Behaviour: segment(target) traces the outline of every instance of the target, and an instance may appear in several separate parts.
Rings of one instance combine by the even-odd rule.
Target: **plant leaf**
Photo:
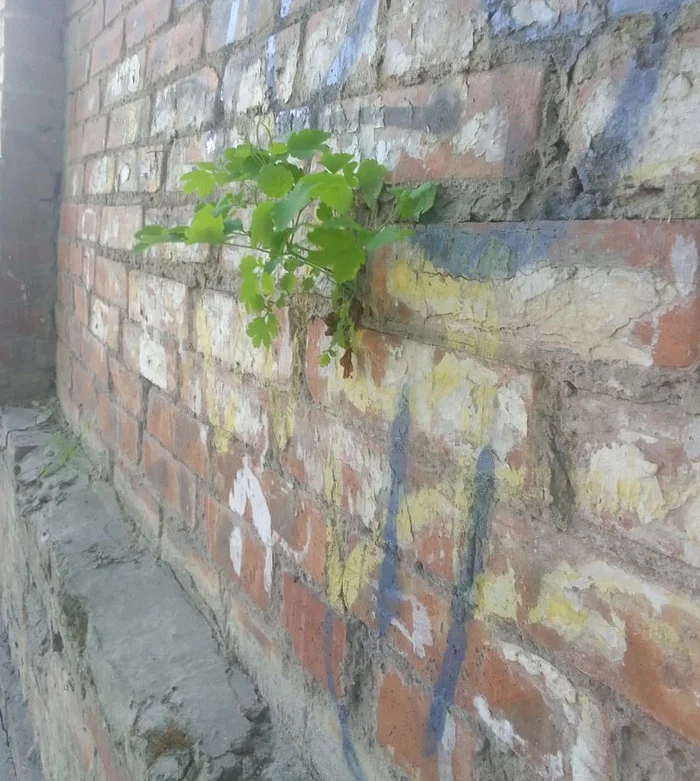
[[[375,205],[381,193],[387,171],[384,166],[371,159],[368,159],[361,162],[357,172],[357,176],[359,183],[360,194],[368,207],[373,208]]]
[[[287,142],[287,147],[291,156],[302,160],[307,160],[312,158],[330,136],[330,134],[319,130],[310,129],[306,129],[291,134]]]
[[[288,194],[283,198],[274,203],[272,213],[275,229],[281,230],[289,226],[298,213],[305,207],[309,199],[308,187],[300,180]]]
[[[198,169],[182,174],[181,179],[183,186],[183,191],[187,194],[195,192],[200,199],[209,196],[214,190],[216,186],[214,177],[210,171],[206,171]]]
[[[430,210],[434,204],[437,191],[437,185],[432,182],[425,182],[414,188],[394,187],[390,190],[395,198],[400,219],[407,220],[418,221],[421,215]]]
[[[345,213],[353,203],[353,191],[342,176],[324,172],[305,175],[301,181],[309,187],[309,197],[317,198],[340,213]]]
[[[277,198],[286,194],[294,186],[294,178],[292,173],[283,166],[270,163],[263,166],[260,170],[257,177],[258,184],[263,193],[270,197]]]
[[[210,204],[206,204],[196,212],[189,227],[186,231],[185,238],[187,244],[203,243],[214,244],[220,244],[224,242],[226,237],[223,217],[219,216],[213,216],[214,206]]]
[[[273,334],[269,325],[264,316],[259,316],[252,320],[247,329],[247,333],[251,338],[255,347],[259,347],[263,345],[268,348],[271,346]]]
[[[336,173],[353,160],[353,155],[344,153],[331,153],[328,149],[324,149],[320,159],[321,164],[331,173]]]
[[[336,282],[344,282],[353,280],[356,276],[359,269],[365,262],[365,253],[361,246],[357,244],[352,234],[347,231],[330,229],[322,226],[311,231],[308,237],[310,242],[320,248],[309,253],[309,260],[317,265],[330,270]]]
[[[382,228],[369,239],[365,244],[365,248],[369,251],[376,250],[383,246],[396,242],[413,234],[413,230],[409,229],[402,229],[396,226],[387,226]]]
[[[237,232],[241,232],[243,229],[243,224],[241,220],[237,218],[224,218],[224,232],[228,235]]]
[[[261,288],[264,294],[270,296],[274,295],[274,279],[271,273],[265,271],[261,276]]]
[[[275,204],[271,201],[264,201],[256,207],[252,214],[250,232],[251,243],[253,247],[258,247],[269,248],[272,243],[274,231],[272,216],[272,211]]]

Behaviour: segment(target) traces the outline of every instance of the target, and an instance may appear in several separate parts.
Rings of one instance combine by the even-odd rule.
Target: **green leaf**
[[[275,229],[281,230],[289,226],[296,216],[306,205],[309,199],[308,187],[300,180],[288,194],[283,198],[274,203],[272,213]]]
[[[243,276],[254,274],[257,269],[259,265],[259,259],[253,255],[246,255],[242,260],[240,266],[240,274]]]
[[[345,213],[353,203],[353,191],[342,176],[324,172],[305,175],[301,181],[309,187],[309,197],[317,198],[340,213]]]
[[[224,218],[224,232],[228,235],[237,232],[241,232],[243,229],[243,224],[241,220],[237,218]]]
[[[288,294],[292,294],[294,290],[296,283],[296,278],[295,274],[291,272],[287,272],[281,277],[280,281],[279,286],[281,290]]]
[[[214,190],[216,186],[215,180],[211,172],[198,169],[182,174],[181,178],[184,193],[189,194],[195,192],[200,199],[209,196]]]
[[[261,276],[261,287],[264,294],[270,296],[274,295],[274,279],[271,273],[265,271]]]
[[[324,149],[321,156],[320,161],[325,168],[332,173],[336,173],[353,160],[353,154],[337,153],[331,153],[328,149]]]
[[[288,140],[287,145],[290,155],[298,159],[305,160],[311,159],[322,146],[325,141],[330,137],[330,134],[317,130],[311,129],[307,129],[291,134]]]
[[[330,355],[326,353],[324,353],[320,355],[319,360],[319,365],[322,367],[326,367],[330,365],[331,359]]]
[[[344,282],[354,280],[359,269],[365,263],[365,252],[357,243],[353,235],[347,231],[330,229],[325,227],[318,227],[311,231],[308,237],[310,242],[317,246],[319,250],[310,252],[308,256],[309,260],[317,265],[330,270],[336,282]]]
[[[382,228],[369,239],[365,244],[365,248],[370,251],[378,249],[383,246],[396,242],[413,234],[413,231],[409,229],[402,229],[396,226],[388,226]]]
[[[381,193],[387,171],[385,167],[377,163],[374,159],[363,160],[358,169],[357,174],[359,182],[360,193],[364,201],[370,209],[374,207]]]
[[[286,194],[294,186],[294,178],[291,172],[282,166],[273,164],[266,164],[260,170],[257,177],[258,184],[263,193],[270,197],[277,198]]]
[[[142,251],[156,244],[184,242],[187,230],[187,226],[180,226],[168,227],[151,225],[153,226],[145,226],[134,235],[138,245],[138,251]]]
[[[264,201],[255,208],[251,219],[250,236],[252,247],[259,247],[268,248],[271,246],[274,232],[272,213],[273,208],[275,204],[271,201]]]
[[[186,231],[185,235],[186,243],[191,244],[199,243],[218,244],[223,243],[226,237],[224,226],[224,221],[222,217],[213,215],[214,208],[211,204],[207,204],[196,212],[189,227]]]
[[[269,151],[271,155],[276,157],[283,156],[287,154],[287,144],[280,142],[273,142],[270,146]]]
[[[268,349],[271,345],[274,331],[263,315],[253,319],[248,326],[247,333],[251,338],[255,347],[259,347],[264,344]],[[275,326],[277,326],[277,322],[273,315],[269,316],[274,319]]]
[[[302,289],[305,293],[311,291],[314,287],[315,283],[313,277],[306,277],[302,283]]]
[[[437,184],[430,182],[425,182],[414,188],[394,187],[390,190],[395,198],[400,219],[418,221],[421,215],[430,210],[434,204],[437,191]]]

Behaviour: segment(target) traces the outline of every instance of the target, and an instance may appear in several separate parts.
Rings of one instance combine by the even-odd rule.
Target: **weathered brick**
[[[73,242],[70,246],[69,256],[70,261],[69,270],[71,274],[79,280],[83,279],[83,256],[84,248],[79,242]]]
[[[148,52],[148,80],[156,81],[171,73],[174,69],[185,65],[198,57],[201,51],[204,33],[204,23],[202,13],[198,11],[188,17],[184,18],[174,27],[160,34],[149,43]]]
[[[145,474],[156,495],[183,517],[190,527],[194,526],[196,494],[196,483],[194,475],[182,464],[178,462],[152,438],[144,432],[142,446],[142,458]]]
[[[390,672],[382,677],[377,700],[377,741],[389,751],[394,762],[409,772],[412,778],[422,781],[437,781],[448,773],[454,778],[471,781],[479,741],[475,733],[460,720],[448,713],[442,740],[434,753],[428,757],[424,751],[424,741],[430,708],[430,698],[423,690],[406,684],[396,672]]]
[[[94,76],[109,65],[117,61],[121,57],[124,34],[124,27],[123,20],[119,19],[104,30],[93,44],[91,62],[91,75]]]
[[[374,156],[391,170],[396,178],[403,181],[446,178],[450,176],[461,178],[515,176],[524,157],[534,149],[539,127],[543,77],[542,67],[532,64],[514,66],[503,66],[487,73],[472,74],[467,92],[465,82],[458,80],[439,87],[424,85],[402,90],[387,91],[379,95],[345,101],[339,106],[330,106],[324,112],[321,125],[337,135],[341,147],[356,151],[360,133],[360,153]]]
[[[73,286],[73,309],[77,318],[83,325],[87,326],[89,318],[89,298],[84,286],[74,283]]]
[[[85,164],[85,177],[84,192],[89,195],[95,195],[113,193],[115,186],[115,160],[113,156],[106,155],[89,161]]]
[[[127,48],[135,45],[167,23],[170,17],[171,7],[171,0],[142,0],[129,11],[126,18],[126,40]]]
[[[94,289],[96,294],[106,301],[122,309],[127,309],[127,269],[123,264],[98,256],[95,263]]]
[[[60,235],[67,239],[73,239],[78,235],[79,215],[79,207],[74,204],[63,203],[61,207],[60,220]]]
[[[168,157],[166,184],[167,191],[180,191],[182,186],[181,175],[193,169],[195,164],[201,162],[212,162],[223,152],[223,133],[219,131],[209,131],[199,136],[174,140]]]
[[[611,773],[612,747],[609,728],[605,714],[591,694],[577,689],[563,673],[543,658],[512,643],[497,639],[483,624],[475,623],[469,627],[466,646],[467,652],[457,689],[455,701],[473,714],[494,737],[505,741],[509,749],[524,759],[528,768],[532,768],[543,777],[556,773],[565,778],[575,778],[585,768],[592,778],[609,778]]]
[[[117,162],[117,188],[119,192],[141,192],[154,193],[159,191],[162,185],[165,154],[165,149],[161,146],[140,147],[135,150],[125,150],[118,155]]]
[[[110,105],[121,100],[127,96],[136,92],[143,87],[145,76],[145,66],[146,56],[145,49],[126,58],[112,69],[106,80],[104,102],[106,106]]]
[[[80,353],[84,366],[91,371],[100,387],[107,388],[108,382],[108,359],[105,344],[100,340],[90,331],[83,331],[80,349]]]
[[[218,84],[218,76],[213,68],[207,67],[195,74],[165,87],[156,94],[155,103],[151,125],[151,135],[163,133],[171,134],[192,128],[197,129],[214,119],[216,110],[216,95]]]
[[[73,361],[72,389],[72,397],[81,408],[86,411],[92,413],[96,410],[97,399],[94,381],[88,373],[78,361]]]
[[[88,42],[97,36],[103,28],[104,14],[104,4],[103,0],[95,0],[88,9],[81,15],[79,23],[79,44],[80,48],[84,48]]]
[[[146,257],[160,260],[164,262],[189,263],[202,263],[207,260],[209,253],[209,246],[202,244],[194,244],[189,246],[178,244],[160,244],[147,251]],[[166,207],[147,209],[146,214],[146,224],[155,224],[167,226],[179,225],[188,223],[192,216],[192,211],[191,207],[176,206],[178,207]]]
[[[129,273],[129,316],[135,322],[145,324],[181,340],[187,339],[188,331],[188,288],[182,283],[134,270]]]
[[[236,54],[230,60],[224,72],[221,90],[221,97],[226,113],[236,116],[249,111],[260,112],[267,108],[266,62],[264,53],[261,49],[241,55]]]
[[[150,108],[150,98],[143,98],[114,109],[111,113],[109,131],[107,142],[107,148],[114,148],[131,144],[146,134]]]
[[[105,24],[108,24],[126,8],[129,4],[131,0],[105,0],[105,8],[104,12],[105,16]]]
[[[221,361],[223,365],[263,379],[272,379],[281,383],[287,383],[291,376],[292,347],[286,313],[280,311],[280,336],[275,339],[270,351],[251,350],[251,343],[246,331],[248,319],[243,306],[228,294],[211,291],[205,291],[196,303],[195,315],[196,329],[196,345],[199,352],[207,359],[215,358]]]
[[[98,398],[97,417],[97,423],[106,444],[112,449],[116,449],[121,456],[134,463],[138,461],[139,445],[139,430],[138,423],[116,404],[109,394],[101,393]]]
[[[77,95],[75,116],[77,122],[81,122],[98,113],[100,106],[100,84],[98,80],[94,80],[81,89]]]
[[[125,321],[122,328],[122,354],[124,362],[132,371],[139,373],[155,385],[172,394],[176,392],[178,385],[178,359],[177,352],[174,347],[158,339],[150,337],[139,325]]]
[[[152,539],[158,539],[160,532],[160,506],[152,491],[145,485],[143,480],[127,462],[118,459],[114,467],[114,482],[115,488],[122,502],[147,535]]]
[[[654,579],[601,559],[599,555],[566,536],[534,525],[525,518],[504,512],[495,513],[485,579],[480,590],[480,609],[486,617],[494,614],[517,621],[524,631],[552,653],[555,662],[562,657],[595,680],[612,687],[658,721],[696,743],[700,738],[697,721],[694,717],[697,707],[694,692],[700,684],[700,613],[694,601],[659,584]]]
[[[141,378],[131,371],[113,356],[109,357],[109,372],[112,391],[115,399],[125,410],[138,419],[143,419],[143,402],[144,398],[143,385]]]
[[[687,415],[663,405],[625,403],[608,398],[577,394],[566,409],[564,426],[576,444],[571,450],[571,475],[578,512],[582,517],[615,530],[633,541],[642,543],[695,566],[700,566],[700,541],[697,528],[698,510],[700,506],[700,449],[696,443],[700,435],[698,416]]]
[[[272,513],[272,527],[279,536],[281,547],[319,584],[325,584],[325,570],[327,542],[328,536],[323,511],[319,504],[309,496],[298,495],[292,512]]]
[[[119,339],[119,331],[120,317],[118,308],[109,305],[93,294],[91,301],[90,322],[89,324],[90,330],[98,339],[109,347],[114,350],[118,349]]]
[[[69,165],[66,172],[66,188],[65,195],[71,198],[77,198],[82,194],[83,190],[84,166],[80,164]]]
[[[654,362],[661,367],[676,368],[683,368],[691,366],[700,359],[700,307],[700,293],[689,299],[680,303],[659,317],[657,334],[653,349]]]
[[[291,575],[285,573],[283,587],[282,620],[290,636],[295,654],[303,666],[324,686],[333,685],[337,696],[342,692],[341,673],[345,644],[345,625],[337,615]]]
[[[80,150],[79,156],[93,154],[104,151],[106,142],[107,120],[106,116],[100,116],[88,120],[84,126],[79,148]]]
[[[157,440],[195,473],[204,479],[209,477],[208,430],[206,426],[192,418],[185,412],[171,403],[168,399],[153,391],[149,395],[147,418],[147,429]]]
[[[241,0],[237,3],[230,0],[214,0],[210,14],[206,34],[206,51],[211,52],[232,43],[271,25],[274,17],[274,4],[269,0],[258,2],[254,0]]]
[[[232,579],[237,583],[259,607],[264,608],[269,604],[270,596],[265,586],[264,577],[266,551],[260,541],[256,539],[251,529],[226,507],[207,494],[204,501],[204,510],[206,522],[208,547],[213,561]]]
[[[105,206],[102,210],[102,229],[100,235],[100,242],[103,246],[118,249],[132,249],[134,242],[134,234],[142,227],[143,221],[142,210],[140,206]]]

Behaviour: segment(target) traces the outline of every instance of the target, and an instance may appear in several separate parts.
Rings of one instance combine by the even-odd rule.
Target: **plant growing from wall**
[[[297,291],[311,291],[323,279],[330,285],[332,310],[326,319],[331,342],[319,360],[325,366],[342,351],[340,361],[346,377],[351,374],[358,306],[356,282],[370,252],[412,234],[404,223],[415,222],[434,205],[436,185],[427,181],[414,188],[385,187],[386,169],[371,158],[358,163],[351,154],[332,152],[327,143],[330,134],[309,128],[290,135],[285,143],[270,140],[266,147],[247,143],[226,150],[216,163],[201,163],[182,177],[184,193],[195,193],[198,201],[190,224],[171,227],[147,226],[137,233],[134,251],[139,252],[161,243],[226,245],[251,250],[240,263],[240,298],[252,318],[246,330],[256,347],[269,347],[279,332],[277,310],[286,306]]]

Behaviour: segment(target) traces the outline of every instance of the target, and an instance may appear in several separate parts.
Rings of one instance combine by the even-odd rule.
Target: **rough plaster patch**
[[[684,296],[690,296],[695,288],[694,282],[698,267],[698,250],[694,240],[678,236],[675,241],[670,254],[670,259],[677,289]]]
[[[237,576],[240,576],[243,550],[243,543],[241,531],[239,527],[235,527],[231,533],[229,543],[229,551],[232,564],[235,572]]]
[[[498,103],[484,113],[477,114],[468,121],[453,141],[453,149],[459,154],[465,154],[471,150],[476,157],[484,157],[489,162],[502,162],[505,158],[509,124],[506,108]]]

